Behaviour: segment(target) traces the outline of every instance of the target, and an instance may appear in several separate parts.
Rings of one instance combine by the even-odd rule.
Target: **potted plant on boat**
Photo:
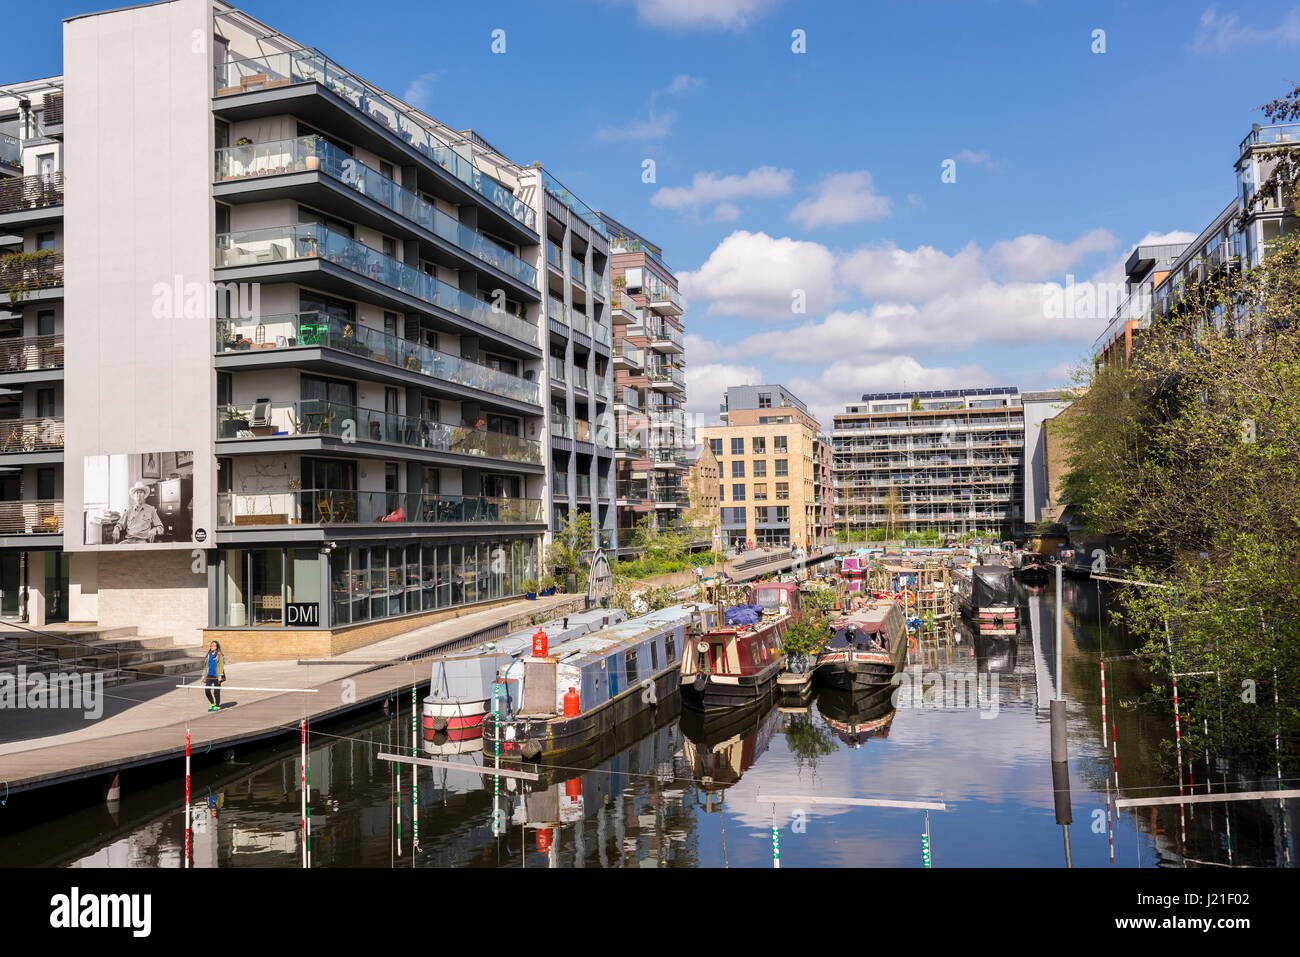
[[[536,600],[537,596],[538,584],[537,579],[530,579],[523,580],[522,585],[526,600]]]

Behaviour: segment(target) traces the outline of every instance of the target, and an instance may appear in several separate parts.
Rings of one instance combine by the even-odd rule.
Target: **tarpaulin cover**
[[[754,605],[739,605],[725,608],[724,613],[725,624],[729,626],[755,625],[762,619],[762,606]]]
[[[972,567],[972,604],[978,608],[1015,605],[1016,601],[1013,579],[1011,569],[1001,565],[977,565]]]

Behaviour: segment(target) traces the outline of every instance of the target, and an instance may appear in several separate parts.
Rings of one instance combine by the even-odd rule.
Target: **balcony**
[[[532,405],[541,405],[541,390],[539,384],[360,325],[355,325],[314,313],[301,313],[247,320],[220,320],[217,324],[216,352],[225,354],[310,348],[329,349],[425,376],[443,383],[470,388]]]
[[[679,486],[655,486],[653,500],[657,507],[677,507],[690,505],[687,489]]]
[[[423,524],[438,525],[480,525],[542,523],[542,500],[492,497],[471,497],[422,493],[395,493],[321,489],[291,489],[285,488],[246,493],[218,493],[218,526],[224,530],[246,526]]]
[[[574,194],[567,189],[547,171],[539,166],[544,190],[576,215],[594,231],[604,237],[608,236],[606,227],[603,220]]]
[[[576,495],[580,498],[590,498],[591,494],[591,484],[589,475],[579,473],[576,477]]]
[[[617,387],[617,395],[616,404],[624,406],[627,411],[634,413],[640,413],[642,410],[641,400],[639,390],[624,386],[622,387]]]
[[[572,328],[590,337],[592,334],[592,324],[588,316],[584,313],[575,310],[569,313]]]
[[[574,427],[573,433],[575,440],[583,442],[589,443],[593,442],[590,422],[586,420],[575,419],[573,423]]]
[[[0,172],[12,174],[16,173],[21,175],[23,169],[21,145],[16,136],[0,132]]]
[[[570,257],[571,269],[570,275],[573,281],[581,285],[586,285],[586,275],[584,263],[578,259]]]
[[[588,391],[588,374],[586,369],[581,367],[575,367],[573,383],[574,387],[585,392]]]
[[[651,346],[654,350],[666,353],[679,354],[684,353],[684,340],[681,332],[666,323],[653,323],[650,328],[648,334],[651,341]]]
[[[559,247],[548,241],[546,245],[547,262],[549,266],[553,268],[562,276],[564,272],[563,261],[563,255]]]
[[[1094,355],[1123,333],[1128,322],[1135,320],[1139,322],[1139,327],[1143,327],[1149,322],[1152,308],[1152,283],[1146,282],[1141,284],[1125,299],[1104,331],[1094,342],[1093,349]]]
[[[64,338],[61,334],[40,336],[0,339],[0,374],[55,369],[61,369],[64,365]]]
[[[686,387],[684,372],[676,367],[665,365],[654,365],[649,374],[650,386],[655,389],[684,392]]]
[[[650,413],[650,422],[653,427],[671,427],[684,431],[685,425],[684,412],[680,409],[675,408],[671,409],[652,409]]]
[[[684,467],[688,464],[685,451],[679,448],[668,448],[662,447],[653,450],[652,460],[655,468],[670,468]]]
[[[629,371],[643,368],[645,360],[645,354],[642,349],[624,339],[614,346],[612,353],[613,361],[617,369],[620,365],[623,369]]]
[[[566,306],[561,302],[552,298],[547,301],[547,317],[567,326],[570,324],[569,318],[570,313]]]
[[[501,246],[462,224],[436,207],[377,171],[362,164],[316,135],[261,144],[229,147],[216,152],[216,179],[222,183],[300,172],[320,172],[439,237],[472,257],[490,265],[531,288],[537,288],[537,269]]]
[[[595,383],[594,390],[596,396],[603,399],[608,399],[609,393],[609,386],[607,380],[603,377],[595,377],[594,380]]]
[[[612,338],[610,326],[596,322],[593,326],[593,338],[595,342],[608,348],[611,346]]]
[[[0,180],[0,214],[26,212],[31,210],[62,206],[64,202],[63,187],[63,175],[61,171],[43,175],[36,175]]]
[[[381,125],[529,230],[536,232],[536,212],[501,184],[484,175],[440,136],[436,134],[407,107],[393,102],[382,92],[334,63],[317,50],[305,49],[221,64],[214,70],[214,96],[219,98],[264,89],[310,83],[320,84],[365,116]]]
[[[26,453],[59,450],[64,448],[64,417],[47,417],[40,418],[12,419],[0,419],[0,453]]]
[[[63,530],[63,510],[64,504],[62,500],[22,500],[0,502],[0,535],[48,535],[61,534]]]
[[[0,293],[7,293],[10,306],[23,301],[30,292],[46,289],[55,289],[63,287],[63,252],[59,250],[43,250],[34,252],[0,255]]]
[[[567,382],[565,371],[565,359],[550,355],[549,360],[549,374],[551,379],[561,384],[566,384]]]
[[[641,326],[644,320],[640,309],[636,305],[629,294],[621,289],[614,292],[611,302],[610,321],[614,325]],[[627,335],[644,334],[643,330],[637,333],[628,330]]]
[[[1259,127],[1255,129],[1242,140],[1239,146],[1238,155],[1242,155],[1249,149],[1258,145],[1300,141],[1300,124],[1293,123]]]
[[[218,268],[243,267],[305,259],[317,259],[330,262],[371,281],[381,284],[467,320],[534,347],[539,344],[539,332],[536,326],[510,315],[494,310],[491,304],[319,224],[299,224],[223,234],[217,237],[216,264]]]
[[[652,276],[649,283],[643,288],[650,308],[658,312],[670,315],[679,316],[684,312],[684,302],[679,292],[670,286],[653,278]]]
[[[618,500],[628,502],[640,502],[649,501],[651,497],[648,484],[645,480],[623,480],[616,483]]]
[[[567,474],[557,473],[552,476],[551,488],[553,497],[568,498],[568,485]]]
[[[261,410],[254,405],[217,406],[218,438],[254,440],[249,452],[256,452],[256,440],[266,438],[309,437],[335,437],[346,443],[369,442],[429,451],[490,458],[512,462],[541,465],[543,461],[540,443],[522,437],[430,420],[420,416],[401,415],[319,400],[302,400],[295,402],[273,403]],[[261,422],[254,418],[259,411],[265,415]]]

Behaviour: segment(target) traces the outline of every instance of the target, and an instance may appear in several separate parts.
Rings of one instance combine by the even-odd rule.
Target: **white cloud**
[[[1034,280],[1058,276],[1075,263],[1091,254],[1111,250],[1118,241],[1108,230],[1098,228],[1090,231],[1072,242],[1065,243],[1037,234],[1028,234],[995,243],[989,251],[989,258],[999,276],[1011,280]]]
[[[750,315],[768,318],[791,318],[795,290],[802,290],[808,314],[822,313],[834,303],[835,256],[820,244],[786,238],[775,239],[762,232],[755,233],[739,230],[726,237],[698,270],[681,272],[678,276],[680,288],[687,297],[711,300],[705,314]]]
[[[687,413],[698,417],[697,425],[716,424],[719,420],[719,408],[727,386],[760,383],[764,380],[760,369],[756,366],[721,363],[692,364],[688,363],[686,374],[687,384]]]
[[[700,77],[693,77],[687,74],[677,74],[673,79],[665,91],[670,94],[680,94],[704,85],[704,80]]]
[[[922,391],[953,388],[972,388],[997,384],[989,373],[977,364],[949,367],[926,367],[909,355],[897,355],[869,364],[842,361],[830,363],[816,378],[794,377],[783,383],[805,402],[816,419],[828,431],[833,429],[833,415],[843,412],[847,404],[859,401],[864,393],[910,390]]]
[[[748,171],[742,176],[733,174],[720,177],[714,173],[696,173],[690,187],[662,187],[650,198],[651,206],[679,210],[696,209],[708,205],[745,198],[768,198],[783,195],[790,191],[793,170],[779,170],[769,165]]]
[[[827,174],[817,186],[814,195],[796,205],[789,218],[809,229],[825,226],[842,225],[887,217],[891,212],[890,198],[876,194],[871,173],[866,170]]]
[[[1239,24],[1239,18],[1237,13],[1218,14],[1214,7],[1208,7],[1202,15],[1189,48],[1193,53],[1206,54],[1221,54],[1240,47],[1287,46],[1300,42],[1300,8],[1291,9],[1276,26],[1263,29]]]
[[[850,254],[840,262],[839,273],[841,278],[864,295],[876,300],[907,301],[922,300],[961,290],[988,279],[988,272],[982,260],[983,253],[973,242],[953,256],[929,246],[921,246],[909,251],[890,244],[859,250]]]
[[[596,140],[602,142],[629,141],[651,141],[664,139],[668,136],[676,115],[671,112],[656,115],[652,112],[647,119],[633,121],[622,126],[600,128],[595,135]]]
[[[967,149],[962,149],[953,157],[957,162],[975,166],[979,166],[993,170],[1000,170],[1005,168],[1005,160],[993,160],[990,153],[986,151],[974,151]]]
[[[729,202],[724,202],[717,205],[710,218],[714,222],[731,222],[736,220],[739,216],[741,211],[736,205]]]
[[[780,0],[632,0],[635,4],[639,20],[653,26],[673,28],[687,28],[696,27],[710,29],[743,30],[755,19],[779,4]]]
[[[707,340],[698,334],[688,333],[684,336],[686,354],[689,359],[688,367],[696,363],[708,364],[713,362],[723,355],[723,349],[718,343]]]
[[[404,101],[424,111],[429,111],[431,107],[431,98],[434,82],[442,76],[445,71],[435,70],[420,74],[409,83],[401,97]]]

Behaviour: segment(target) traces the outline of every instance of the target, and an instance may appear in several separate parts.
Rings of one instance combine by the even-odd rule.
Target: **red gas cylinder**
[[[565,786],[566,797],[573,799],[580,798],[582,795],[581,778],[573,778],[567,780]]]
[[[580,697],[574,688],[570,687],[563,700],[564,712],[564,717],[574,717],[580,714]]]
[[[547,828],[542,828],[537,830],[536,835],[536,842],[537,850],[543,853],[548,852],[551,846],[551,829]]]
[[[538,632],[534,634],[533,639],[532,653],[533,657],[546,657],[548,650],[548,635],[543,629],[539,628]]]

